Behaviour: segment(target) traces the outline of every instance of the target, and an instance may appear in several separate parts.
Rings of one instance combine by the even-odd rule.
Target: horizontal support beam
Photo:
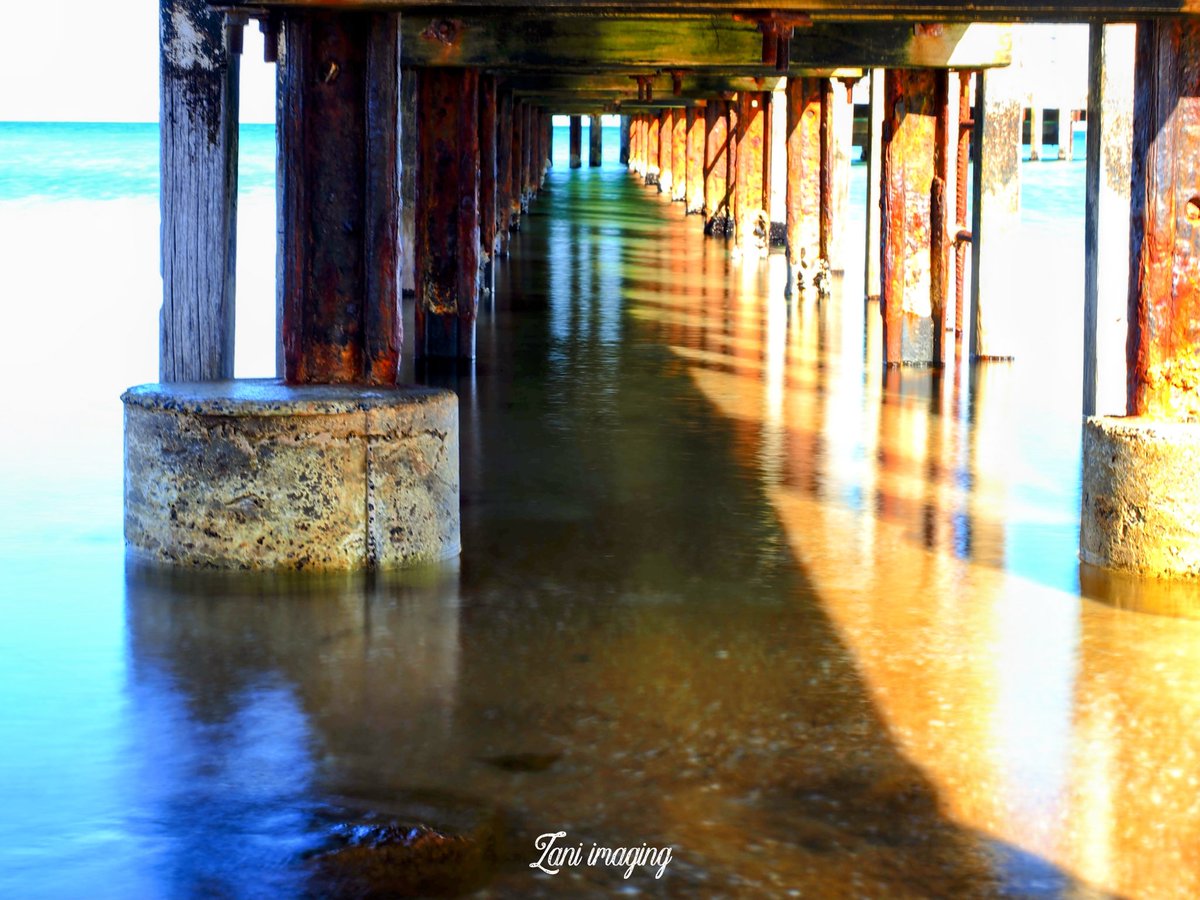
[[[568,74],[544,73],[536,75],[513,73],[503,83],[517,96],[550,96],[568,94],[637,98],[639,85],[632,74],[606,72],[590,74]],[[687,98],[704,98],[745,91],[772,91],[785,89],[787,78],[775,76],[732,75],[724,72],[712,73],[706,71],[686,73],[681,76],[679,93],[675,94],[674,77],[669,73],[637,75],[650,79],[653,100],[668,99],[675,96]],[[793,77],[861,78],[864,73],[860,68],[829,68],[806,70],[800,75],[793,73]]]
[[[516,70],[582,71],[707,68],[736,74],[777,76],[781,73],[762,63],[763,36],[752,22],[734,20],[731,16],[595,17],[473,13],[452,19],[433,18],[416,12],[402,16],[404,66],[461,66]],[[954,24],[927,26],[895,23],[887,24],[822,24],[796,29],[791,43],[789,72],[799,75],[817,68],[924,67],[982,68],[1007,65],[1011,60],[1011,31],[1005,26],[985,24]]]
[[[488,10],[530,10],[564,16],[614,16],[625,14],[670,16],[760,11],[793,12],[809,16],[814,22],[831,21],[869,22],[906,20],[912,22],[1039,21],[1056,22],[1089,20],[1123,22],[1150,17],[1200,14],[1200,0],[1055,0],[1040,2],[1025,0],[819,0],[682,0],[625,0],[615,3],[604,0],[472,0],[471,7]],[[448,8],[445,0],[248,0],[240,3],[227,0],[210,0],[213,6],[244,9],[257,9],[285,7],[347,9],[403,9],[406,14],[419,14],[422,9],[437,10]]]

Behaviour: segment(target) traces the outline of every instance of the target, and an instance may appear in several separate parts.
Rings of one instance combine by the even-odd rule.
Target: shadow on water
[[[464,555],[456,563],[381,576],[293,580],[261,576],[193,576],[127,567],[128,679],[140,774],[130,788],[162,848],[153,863],[169,892],[214,894],[456,892],[478,888],[502,896],[609,894],[627,887],[662,895],[929,896],[1100,896],[1045,859],[952,821],[933,782],[901,749],[872,699],[860,668],[785,531],[764,475],[781,457],[768,446],[772,431],[752,428],[701,391],[687,354],[726,353],[728,365],[776,366],[772,348],[740,334],[729,291],[769,292],[769,267],[739,267],[618,169],[571,173],[557,169],[498,272],[497,300],[479,323],[479,357],[473,375],[446,376],[460,392]],[[576,867],[552,877],[533,870],[535,836],[558,830],[569,844],[675,848],[661,881],[647,868],[623,880],[623,868]]]

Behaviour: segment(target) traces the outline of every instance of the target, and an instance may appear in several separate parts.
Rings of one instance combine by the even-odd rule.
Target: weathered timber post
[[[510,146],[510,168],[511,172],[510,191],[510,230],[519,230],[520,219],[524,206],[524,132],[523,125],[525,114],[525,103],[514,98],[512,110],[512,126]]]
[[[755,91],[739,93],[736,200],[735,213],[735,251],[742,255],[766,256],[768,250],[769,230],[769,218],[765,210],[763,146],[765,139],[764,93]]]
[[[683,108],[675,108],[671,111],[672,123],[672,175],[673,179],[671,197],[673,201],[686,201],[687,189],[687,159],[688,141],[686,116]]]
[[[704,195],[705,233],[710,235],[727,236],[730,231],[730,199],[728,175],[730,134],[727,102],[723,100],[711,100],[705,110],[705,132]]]
[[[633,115],[630,125],[631,143],[629,164],[631,170],[636,174],[645,178],[645,123],[643,114]]]
[[[970,100],[970,86],[971,72],[959,72],[958,77],[958,111],[955,184],[956,199],[954,220],[956,233],[955,248],[955,287],[954,328],[955,360],[961,359],[964,328],[964,286],[967,252],[971,244],[967,223],[969,186],[968,173],[971,155],[971,136],[974,125]]]
[[[936,86],[939,75],[931,70],[888,70],[885,80],[885,118],[884,122],[881,287],[881,312],[883,319],[884,365],[932,365],[941,360],[942,323],[939,310],[932,309],[930,250],[931,230],[930,204],[934,175],[934,149],[936,141]]]
[[[494,276],[493,257],[496,251],[496,215],[497,187],[496,140],[497,88],[495,76],[484,74],[479,77],[479,121],[478,125],[480,156],[479,210],[482,278],[483,289],[490,294],[492,290]]]
[[[510,90],[502,90],[497,97],[496,136],[496,217],[497,253],[502,257],[507,256],[509,249],[513,199],[512,178],[512,144],[513,97]]]
[[[627,115],[621,115],[619,118],[620,132],[619,143],[619,163],[623,165],[628,165],[630,159],[631,143],[631,117]]]
[[[1136,25],[1093,25],[1090,31],[1086,195],[1084,303],[1084,364],[1082,410],[1084,415],[1120,415],[1127,406],[1126,340],[1128,332],[1130,195]]]
[[[765,159],[767,184],[766,193],[769,199],[767,209],[770,220],[770,246],[780,246],[786,248],[786,229],[787,206],[786,202],[787,180],[787,96],[785,88],[770,92],[768,109],[769,140],[767,146],[768,152]]]
[[[705,120],[703,107],[689,107],[686,111],[687,153],[686,178],[687,193],[685,214],[702,214],[704,207],[704,189],[705,185],[704,170]]]
[[[1132,137],[1127,417],[1090,417],[1084,426],[1081,558],[1091,564],[1161,576],[1200,576],[1200,493],[1194,488],[1200,458],[1200,251],[1200,21],[1190,18],[1145,21],[1137,26]]]
[[[657,186],[660,178],[661,145],[661,132],[659,116],[647,114],[646,119],[646,171],[644,177],[646,185]]]
[[[598,167],[602,165],[602,120],[600,115],[592,115],[590,118],[589,133],[589,167]]]
[[[280,333],[286,384],[270,378],[143,385],[125,392],[125,538],[131,551],[156,563],[209,568],[351,569],[390,566],[452,555],[459,551],[457,400],[451,391],[396,386],[400,347],[401,89],[399,17],[396,13],[283,11],[272,22],[282,28],[278,78],[278,200]],[[176,16],[180,39],[196,41]]]
[[[401,133],[401,211],[400,234],[401,286],[403,295],[410,298],[415,296],[415,216],[417,137],[416,116],[417,82],[416,69],[406,67],[401,70],[400,105]]]
[[[582,121],[580,116],[572,114],[569,118],[569,167],[573,169],[582,167]]]
[[[850,84],[840,79],[832,81],[832,129],[830,145],[832,150],[831,175],[831,220],[832,228],[828,243],[828,259],[831,270],[840,272],[845,270],[845,224],[849,203],[850,169],[853,139],[853,98]]]
[[[824,265],[828,268],[833,231],[834,189],[833,167],[835,130],[834,105],[832,82],[828,79],[820,79],[820,172],[818,220],[819,234],[819,258],[825,261]]]
[[[533,143],[534,134],[532,127],[532,120],[535,112],[530,104],[524,104],[522,107],[521,124],[521,204],[522,212],[526,211],[532,201],[534,193],[533,163],[536,153]]]
[[[400,151],[399,144],[399,20],[396,14],[313,13],[288,14],[284,19],[284,46],[279,75],[279,142],[288,151],[281,154],[280,188],[282,277],[280,285],[286,382],[395,384],[401,346],[399,296]]]
[[[668,108],[663,110],[659,115],[658,120],[659,139],[658,144],[659,153],[658,158],[658,177],[657,182],[660,192],[670,197],[673,189],[673,110]]]
[[[880,298],[881,228],[881,192],[884,101],[884,70],[872,69],[869,76],[868,136],[866,156],[867,160],[866,252],[864,272],[866,300],[875,302]]]
[[[821,122],[822,92],[821,78],[788,78],[786,94],[787,102],[786,129],[786,250],[790,269],[799,288],[819,286],[826,279],[828,264],[821,252],[820,217],[822,166]]]
[[[201,0],[160,0],[161,273],[164,285],[160,322],[159,378],[164,382],[225,379],[233,376],[234,349],[239,78],[239,58],[225,47],[224,15]]]
[[[933,365],[942,366],[945,362],[945,330],[950,294],[951,251],[954,245],[949,226],[951,215],[951,186],[954,174],[951,168],[951,134],[957,130],[957,116],[952,117],[950,84],[951,76],[948,71],[939,70],[934,73],[935,81],[934,107],[935,119],[934,166],[930,198],[930,303],[934,340]],[[957,148],[957,134],[952,145]]]
[[[1044,120],[1043,111],[1035,99],[1030,111],[1030,148],[1029,161],[1040,161],[1044,154],[1043,146],[1044,134]]]
[[[1073,122],[1072,111],[1061,107],[1058,111],[1058,151],[1057,158],[1061,161],[1070,161],[1074,159],[1073,140]]]
[[[979,359],[1013,359],[1021,317],[1015,309],[1014,273],[1019,256],[1016,246],[1020,225],[1020,148],[1021,105],[1017,72],[1006,68],[978,71],[974,137],[975,159],[971,309],[972,329],[972,356]]]
[[[479,296],[480,194],[479,103],[479,74],[476,69],[430,67],[421,70],[418,99],[419,143],[417,207],[417,261],[416,350],[418,357],[473,359],[475,354],[475,322]]]

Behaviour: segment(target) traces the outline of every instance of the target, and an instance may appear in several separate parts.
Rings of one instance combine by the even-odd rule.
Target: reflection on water
[[[493,829],[497,856],[486,893],[499,896],[606,894],[624,888],[671,895],[1189,897],[1200,893],[1199,621],[1142,614],[1081,598],[1076,543],[1079,465],[1076,370],[1056,356],[959,372],[880,372],[878,309],[864,309],[851,271],[829,302],[784,301],[781,259],[743,264],[619,169],[556,170],[497,275],[497,300],[481,316],[475,373],[453,379],[462,407],[463,557],[454,563],[373,578],[198,577],[124,566],[116,516],[100,522],[85,504],[93,483],[79,475],[81,538],[33,541],[3,552],[5,632],[0,633],[0,895],[67,894],[279,896],[314,891],[315,854],[330,847],[331,822],[370,813],[465,832]],[[561,829],[572,843],[674,847],[666,875],[582,867],[551,877],[529,869],[536,835]],[[112,441],[111,420],[90,423],[87,440]],[[55,532],[58,519],[32,512],[41,534]],[[1088,594],[1111,593],[1084,572]]]

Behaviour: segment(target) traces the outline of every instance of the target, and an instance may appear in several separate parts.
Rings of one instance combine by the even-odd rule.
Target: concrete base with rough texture
[[[132,388],[121,397],[125,405],[125,539],[132,551],[151,560],[191,567],[239,569],[348,569],[388,567],[456,555],[460,550],[457,396],[450,391],[420,387],[372,388],[339,385],[290,387],[273,380],[238,380],[200,383],[151,384]]]
[[[1200,577],[1200,487],[1196,481],[1200,468],[1200,424],[1117,417],[1093,417],[1085,420],[1083,440],[1083,479],[1080,557],[1087,564],[1158,577]]]

